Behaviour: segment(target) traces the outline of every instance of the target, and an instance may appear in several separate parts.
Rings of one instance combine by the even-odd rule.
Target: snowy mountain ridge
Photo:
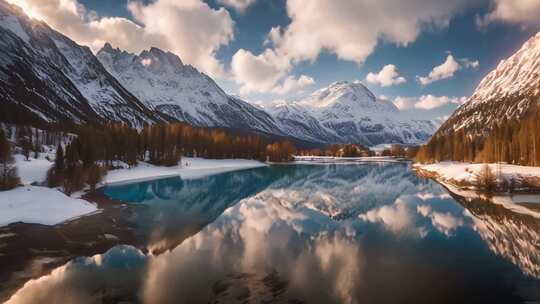
[[[279,122],[282,129],[298,137],[326,142],[345,143],[359,143],[369,146],[385,143],[418,144],[427,141],[436,128],[435,123],[427,120],[413,120],[404,118],[397,107],[390,101],[378,99],[366,86],[359,82],[351,82],[342,81],[336,82],[325,88],[318,90],[306,98],[289,104],[277,104],[269,109]]]
[[[189,123],[195,126],[206,127],[226,127],[230,128],[252,130],[269,134],[284,135],[276,124],[273,118],[264,111],[242,100],[228,95],[209,77],[190,65],[184,65],[181,59],[173,53],[163,51],[155,47],[144,51],[137,55],[113,47],[108,43],[97,53],[97,57],[111,74],[115,76],[119,81],[152,110],[166,115],[176,120]]]
[[[68,121],[73,123],[110,121],[125,122],[137,127],[163,119],[150,111],[112,76],[107,72],[88,47],[82,46],[49,27],[46,23],[31,19],[17,6],[0,1],[0,82],[0,94],[6,102],[3,106],[7,113],[22,113],[31,119],[47,122],[54,121]]]
[[[488,133],[496,122],[502,119],[520,119],[540,98],[540,32],[527,41],[518,51],[507,59],[501,61],[499,65],[482,80],[471,97],[441,126],[440,132],[446,133],[463,129],[467,131],[471,131],[475,134],[480,135]]]
[[[184,64],[178,56],[154,47],[137,55],[114,48],[108,43],[95,55],[88,49],[49,27],[46,23],[29,18],[20,8],[0,0],[0,96],[5,102],[1,103],[0,120],[13,123],[44,123],[77,124],[87,123],[122,122],[138,128],[151,123],[181,121],[200,127],[219,127],[261,133],[324,145],[334,143],[359,143],[369,146],[385,143],[415,144],[425,142],[435,129],[435,125],[428,121],[405,119],[391,102],[377,99],[369,89],[360,83],[338,82],[315,92],[305,99],[267,109],[262,109],[239,98],[227,94],[209,77],[192,66]]]

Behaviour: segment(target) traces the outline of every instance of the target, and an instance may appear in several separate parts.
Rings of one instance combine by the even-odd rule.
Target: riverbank
[[[477,190],[477,179],[486,164],[477,164],[447,161],[433,164],[413,164],[413,168],[422,176],[431,178],[457,189],[466,190]],[[512,191],[519,192],[538,192],[540,189],[540,167],[521,166],[505,164],[487,164],[490,170],[495,176],[497,184],[514,184]]]
[[[183,179],[194,179],[217,174],[240,170],[250,169],[267,166],[267,164],[255,160],[237,159],[224,159],[220,160],[197,158],[192,158],[184,157],[179,165],[171,167],[167,167],[155,166],[148,163],[141,162],[138,166],[131,168],[118,169],[109,171],[102,184],[107,185],[131,183],[160,178],[175,177],[177,176]]]
[[[19,222],[46,225],[55,225],[100,211],[98,202],[84,200],[89,197],[80,192],[72,197],[66,195],[58,189],[37,186],[45,181],[47,170],[52,166],[51,162],[42,157],[27,161],[20,155],[16,155],[16,163],[23,186],[7,191],[0,192],[0,227]],[[132,183],[136,182],[177,176],[183,179],[194,179],[222,173],[268,166],[264,163],[252,160],[236,159],[214,160],[198,158],[182,158],[182,163],[173,167],[161,167],[142,162],[136,167],[111,170],[100,185],[103,186],[107,185]]]

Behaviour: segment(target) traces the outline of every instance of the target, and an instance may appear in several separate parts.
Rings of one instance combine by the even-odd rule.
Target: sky
[[[122,49],[136,53],[154,46],[173,52],[190,64],[212,77],[230,94],[237,95],[250,102],[267,106],[276,101],[293,102],[336,81],[361,81],[380,98],[392,101],[408,115],[422,118],[441,119],[451,114],[471,94],[482,78],[502,60],[516,51],[528,39],[540,29],[540,0],[249,0],[7,0],[22,7],[30,16],[46,21],[54,28],[81,44],[88,45],[95,53],[107,42]]]

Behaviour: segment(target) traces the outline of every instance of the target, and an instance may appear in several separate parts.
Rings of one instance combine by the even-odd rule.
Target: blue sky
[[[89,44],[94,50],[106,40],[112,40],[113,45],[135,52],[151,45],[154,41],[157,46],[177,53],[182,59],[209,74],[229,93],[240,95],[248,101],[267,103],[273,100],[292,101],[339,80],[362,81],[378,96],[394,101],[401,96],[405,102],[399,103],[406,111],[438,117],[450,114],[463,99],[458,98],[470,95],[479,81],[503,59],[515,52],[524,42],[539,30],[540,0],[412,0],[408,1],[382,0],[380,11],[373,0],[310,0],[298,5],[298,0],[207,0],[184,0],[180,1],[162,0],[129,1],[132,6],[128,8],[128,0],[50,0],[78,4],[77,15],[93,34],[84,33],[83,27],[65,26],[69,10],[44,11],[39,0],[10,0],[34,11],[39,11],[38,15],[81,44]],[[115,16],[133,22],[148,40],[124,38],[120,32],[115,37],[112,27],[101,33],[89,24],[93,21],[111,21]],[[382,80],[384,75],[378,73],[387,65],[394,65],[390,69],[397,73],[386,85],[376,81],[368,82],[366,76],[370,73]],[[455,68],[448,70],[452,63],[439,69],[439,76],[430,77],[425,86],[421,84],[418,77],[425,77],[446,61],[450,54]],[[434,97],[427,109],[419,104],[427,96]],[[278,26],[278,38],[271,40],[268,33]],[[150,35],[161,29],[168,34],[164,38]],[[371,14],[364,12],[368,8],[381,17],[368,20]],[[372,50],[356,51],[372,43]],[[373,36],[369,33],[368,28],[373,28]],[[311,35],[323,31],[324,35]],[[315,15],[311,21],[309,12]],[[188,27],[189,31],[178,29]]]

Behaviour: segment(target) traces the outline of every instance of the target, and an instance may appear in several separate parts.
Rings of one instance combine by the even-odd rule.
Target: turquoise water
[[[129,244],[114,247],[103,254],[92,257],[79,257],[36,281],[28,283],[16,293],[17,302],[66,302],[91,303],[96,302],[171,303],[521,303],[540,299],[540,221],[530,215],[516,214],[487,200],[477,199],[468,200],[452,195],[433,181],[418,179],[406,164],[366,164],[362,165],[301,165],[275,166],[229,173],[193,180],[175,178],[104,188],[106,196],[129,203],[133,209],[126,220],[133,224],[140,246]]]

